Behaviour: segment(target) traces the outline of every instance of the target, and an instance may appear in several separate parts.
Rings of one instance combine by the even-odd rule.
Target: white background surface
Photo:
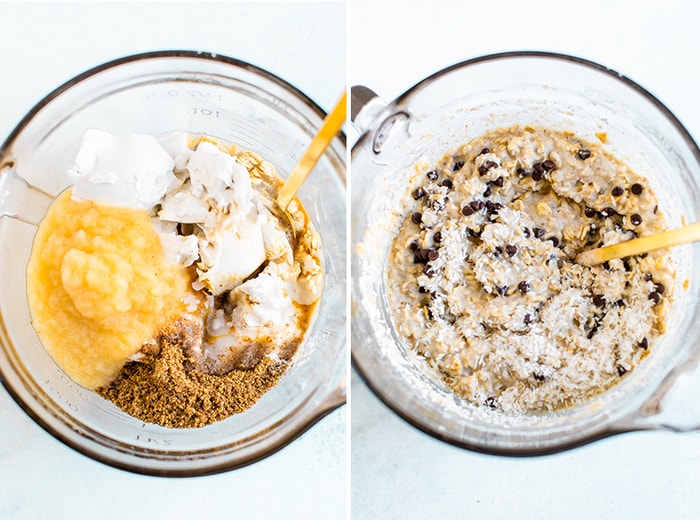
[[[475,454],[439,442],[404,423],[371,393],[355,373],[352,380],[352,512],[355,519],[687,519],[700,517],[700,434],[643,433],[619,436],[559,455],[527,459],[513,459]],[[695,137],[700,139],[700,63],[699,3],[676,0],[658,2],[610,0],[591,0],[584,2],[529,0],[477,2],[411,2],[414,8],[383,0],[351,0],[351,84],[366,84],[389,101],[432,72],[468,58],[500,51],[532,49],[569,53],[597,61],[624,74],[650,89],[680,118]]]
[[[345,84],[345,3],[294,3],[105,3],[45,4],[0,2],[0,89],[0,139],[4,139],[19,120],[41,97],[73,76],[105,61],[132,53],[164,49],[188,49],[209,51],[236,57],[263,67],[292,83],[329,111]],[[0,519],[225,518],[292,518],[315,519],[344,518],[346,507],[346,407],[336,410],[291,445],[271,457],[249,467],[216,476],[174,480],[134,475],[105,466],[76,453],[46,433],[21,411],[4,389],[0,388]]]

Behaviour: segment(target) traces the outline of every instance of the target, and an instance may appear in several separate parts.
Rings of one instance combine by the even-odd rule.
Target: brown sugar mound
[[[140,360],[127,363],[115,381],[97,390],[99,394],[130,415],[143,421],[171,428],[193,428],[202,427],[248,409],[266,392],[277,383],[286,370],[287,361],[275,361],[265,356],[251,369],[235,368],[223,375],[211,374],[201,371],[196,362],[203,334],[202,324],[194,318],[183,317],[159,334],[155,343],[144,346]]]

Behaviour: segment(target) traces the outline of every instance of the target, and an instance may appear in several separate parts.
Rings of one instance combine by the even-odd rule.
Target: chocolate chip
[[[660,295],[664,294],[665,290],[665,285],[661,283],[657,283],[655,284],[656,292],[659,293]]]
[[[411,219],[412,223],[416,224],[420,224],[422,221],[422,214],[419,212],[415,212],[411,215]]]
[[[580,149],[577,154],[580,159],[583,160],[584,160],[590,157],[591,153],[589,150],[585,149]]]
[[[416,201],[417,200],[421,198],[426,195],[426,192],[420,187],[413,191],[413,197]]]
[[[606,261],[602,263],[603,267],[606,271],[611,271],[611,267],[608,261]]]
[[[429,277],[432,277],[435,273],[434,269],[428,264],[426,264],[423,269],[422,271],[423,273],[424,274]]]
[[[414,264],[416,264],[420,263],[424,264],[428,262],[428,249],[417,249],[414,254]]]
[[[655,205],[654,209],[653,210],[653,214],[655,214],[656,215],[658,211],[658,205]]]
[[[635,183],[630,187],[630,191],[635,195],[640,195],[643,191],[643,186],[639,183]]]
[[[462,207],[461,213],[466,216],[470,216],[474,214],[474,210],[472,209],[470,205],[466,205]]]
[[[592,218],[596,215],[596,211],[593,208],[587,207],[584,209],[584,213],[587,218]]]
[[[624,189],[623,188],[619,186],[615,186],[612,190],[612,195],[616,197],[623,195],[624,191]]]
[[[516,254],[517,250],[517,246],[510,244],[509,244],[505,246],[505,249],[506,253],[509,257],[513,257]]]
[[[433,241],[436,243],[440,243],[442,239],[442,235],[440,231],[438,231],[434,233],[433,237]]]
[[[457,171],[461,170],[465,163],[464,161],[456,161],[453,166],[453,171]]]
[[[637,345],[637,347],[643,349],[643,350],[647,350],[648,348],[648,340],[645,336]]]
[[[488,168],[484,165],[483,164],[478,167],[478,171],[480,176],[484,176],[488,171]]]
[[[638,214],[632,214],[630,218],[632,224],[636,226],[640,225],[642,222],[642,217]]]
[[[541,238],[544,236],[545,232],[543,229],[536,227],[532,229],[534,230],[533,231],[535,238]]]
[[[525,325],[528,325],[532,323],[532,318],[530,314],[528,313],[529,314],[525,314],[524,319],[524,321],[523,319]]]
[[[556,165],[555,164],[554,162],[548,159],[541,163],[543,169],[547,172],[548,172],[554,169]]]
[[[501,296],[505,296],[508,289],[508,286],[500,286],[495,289],[497,289],[497,293]]]
[[[427,176],[431,181],[435,181],[437,180],[439,176],[436,170],[432,170],[428,172],[427,171]]]
[[[481,152],[477,155],[481,155],[486,154],[491,152],[490,148],[486,147],[481,150]]]
[[[443,186],[449,189],[452,189],[453,187],[453,183],[452,181],[448,179],[444,179],[441,184]]]
[[[525,227],[523,229],[523,234],[525,238],[529,238],[531,236],[531,232],[529,228]]]
[[[419,293],[424,294],[428,293],[429,291],[430,290],[423,286],[419,286],[418,291]]]
[[[530,289],[531,287],[529,282],[525,281],[521,281],[518,285],[518,289],[522,294],[526,294]],[[529,316],[529,314],[525,316]]]
[[[499,211],[499,210],[503,208],[503,206],[501,203],[489,201],[486,201],[485,205],[488,211],[491,212],[495,213]]]
[[[485,405],[493,409],[497,409],[497,405],[495,399],[492,397],[488,397],[484,402]]]
[[[614,209],[610,207],[605,207],[607,208],[603,208],[600,212],[600,215],[604,218],[608,218],[612,217],[615,213]]]
[[[534,181],[539,182],[543,177],[543,173],[539,171],[533,171],[531,177]]]
[[[500,246],[496,246],[494,249],[494,256],[497,257],[497,258],[502,256],[503,254],[503,248]]]
[[[653,292],[649,294],[648,298],[654,302],[656,304],[658,304],[661,298],[661,295],[657,292]]]
[[[653,276],[649,273],[646,273],[644,276],[645,281],[649,282],[653,280]]]
[[[533,173],[537,173],[542,174],[545,172],[545,168],[543,166],[542,162],[537,162],[532,165]]]
[[[604,307],[607,301],[605,297],[602,295],[598,294],[593,296],[593,303],[598,307]]]
[[[520,166],[516,168],[516,174],[520,177],[525,177],[530,174],[529,173],[526,169]]]
[[[547,240],[551,241],[554,247],[558,247],[560,241],[559,240],[556,236],[550,236],[552,237],[548,237]]]
[[[539,371],[535,371],[533,374],[533,377],[536,381],[541,382],[545,381],[546,377],[545,374]]]
[[[439,252],[436,250],[430,250],[428,253],[428,258],[431,262],[432,261],[436,260],[439,256]]]
[[[475,212],[479,211],[484,208],[484,204],[483,202],[478,200],[475,200],[470,202],[470,206]]]
[[[616,366],[617,372],[620,377],[627,373],[628,370],[623,366],[621,365]]]
[[[503,187],[504,183],[504,179],[503,177],[499,177],[493,181],[493,184],[498,187],[500,188]]]
[[[409,244],[409,248],[411,251],[415,251],[417,250],[419,245],[418,242],[414,240]]]
[[[484,165],[489,169],[491,169],[497,167],[498,165],[496,162],[489,160],[484,163]]]
[[[619,307],[624,307],[626,304],[624,300],[625,299],[618,299],[615,303],[616,306]]]
[[[483,193],[483,197],[487,198],[491,196],[492,195],[492,191],[490,186],[489,185]]]

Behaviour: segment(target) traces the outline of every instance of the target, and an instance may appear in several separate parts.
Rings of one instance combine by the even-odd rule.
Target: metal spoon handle
[[[700,222],[687,226],[647,236],[634,239],[624,242],[590,250],[581,253],[576,257],[576,262],[588,266],[595,265],[613,259],[626,257],[636,255],[655,250],[700,240]]]
[[[285,210],[296,193],[344,123],[347,111],[346,102],[347,97],[346,92],[344,92],[333,109],[325,118],[319,131],[313,139],[294,169],[279,192],[277,200],[279,207]]]

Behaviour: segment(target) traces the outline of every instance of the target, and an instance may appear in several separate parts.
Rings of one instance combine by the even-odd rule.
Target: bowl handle
[[[4,159],[0,169],[0,217],[8,216],[32,225],[37,226],[45,214],[54,197],[30,184],[17,174],[14,159]]]
[[[652,396],[629,421],[628,426],[630,430],[660,430],[678,432],[700,431],[700,363],[700,352],[694,352],[687,361],[669,374]]]

